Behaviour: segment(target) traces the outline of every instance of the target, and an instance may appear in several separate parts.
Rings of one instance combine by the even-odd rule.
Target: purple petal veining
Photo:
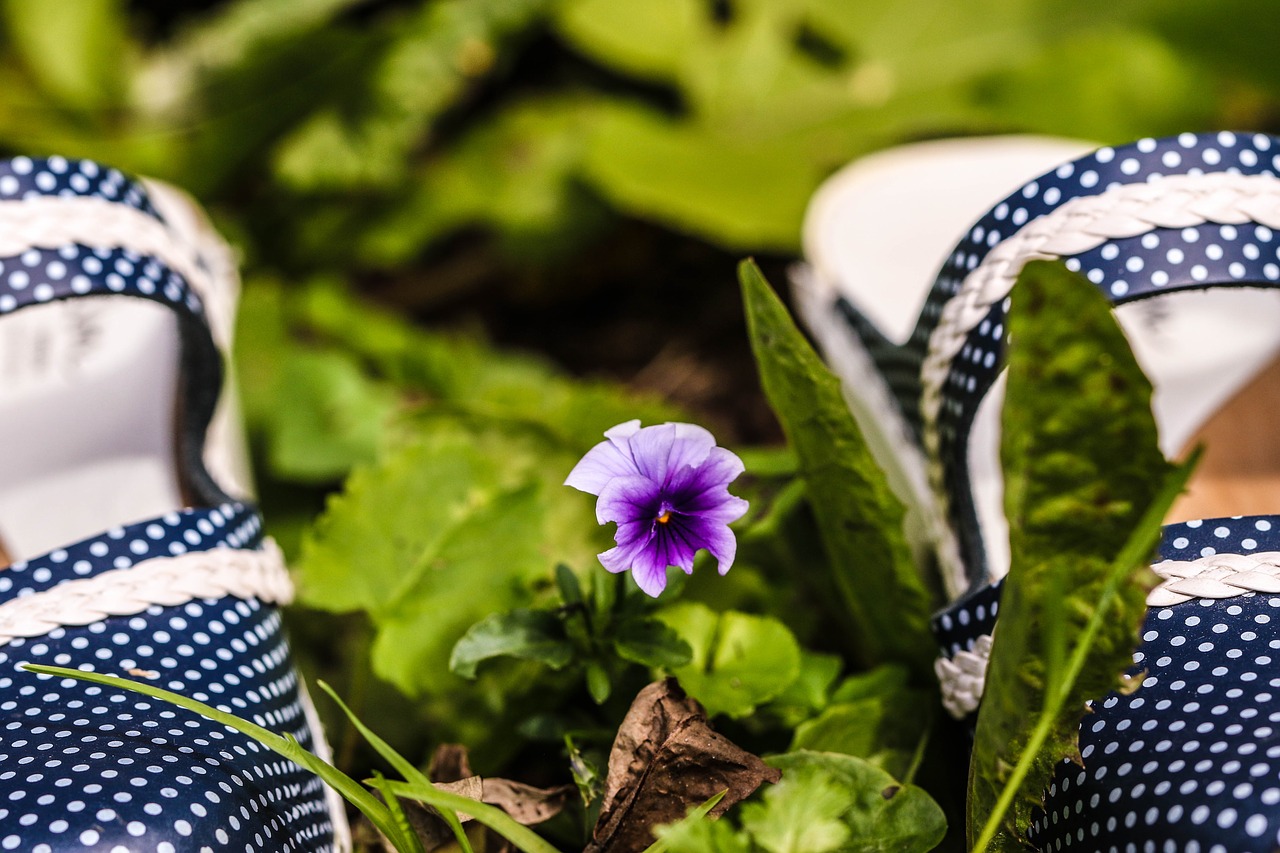
[[[727,486],[743,472],[742,462],[735,454],[716,445],[713,435],[697,425],[672,423],[641,428],[638,421],[628,421],[605,432],[607,440],[593,447],[572,470],[565,484],[597,496],[597,518],[600,523],[616,522],[615,547],[599,555],[602,565],[611,572],[630,571],[640,589],[655,598],[665,589],[667,568],[673,565],[690,574],[696,552],[705,548],[716,559],[721,576],[730,569],[736,554],[736,538],[728,525],[746,513],[748,502],[730,494]]]

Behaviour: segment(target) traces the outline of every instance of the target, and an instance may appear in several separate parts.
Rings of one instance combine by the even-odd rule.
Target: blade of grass
[[[327,683],[320,679],[317,684],[341,709],[355,728],[393,768],[412,784],[435,788],[433,784],[425,774],[366,726]],[[470,843],[456,811],[445,809],[438,809],[441,816],[450,827],[463,853],[473,853]],[[386,793],[385,786],[379,784],[378,788]]]
[[[112,675],[37,664],[23,664],[24,669],[37,674],[75,679],[140,693],[185,708],[251,737],[266,747],[314,773],[360,810],[402,853],[424,853],[421,843],[413,834],[404,835],[387,806],[345,773],[306,750],[293,737],[283,736],[229,713],[177,693]]]
[[[555,847],[532,831],[520,824],[500,808],[431,786],[424,786],[388,780],[386,790],[397,796],[422,802],[439,810],[447,809],[464,812],[503,837],[525,853],[559,853]]]

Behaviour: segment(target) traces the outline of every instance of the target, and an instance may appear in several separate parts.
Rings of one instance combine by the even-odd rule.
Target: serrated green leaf
[[[763,801],[744,804],[742,811],[742,826],[750,832],[756,845],[771,853],[827,853],[841,849],[851,834],[850,828],[840,819],[849,804],[847,791],[816,767],[806,766],[794,772],[787,772],[782,780],[765,791]]]
[[[1078,755],[1077,738],[1082,706],[1121,685],[1121,675],[1131,663],[1147,593],[1155,578],[1146,565],[1158,541],[1161,519],[1183,486],[1189,469],[1172,467],[1161,455],[1150,405],[1151,387],[1138,366],[1104,296],[1093,285],[1056,263],[1034,262],[1023,268],[1014,291],[1009,321],[1011,340],[1002,440],[1006,508],[1011,534],[1012,565],[1003,591],[1000,628],[995,637],[975,739],[969,803],[969,839],[983,850],[1019,850],[1027,825],[1057,762]]]
[[[906,778],[916,760],[916,755],[934,720],[937,699],[933,692],[909,686],[909,672],[902,666],[882,666],[845,680],[836,690],[829,705],[818,716],[800,723],[796,728],[790,749],[840,753],[863,758],[898,778]]]
[[[354,359],[342,353],[292,349],[285,355],[269,414],[271,421],[267,457],[274,473],[283,478],[302,482],[333,483],[357,465],[374,461],[400,397],[395,389],[366,375]]]
[[[432,422],[414,442],[350,476],[342,495],[335,496],[305,543],[297,568],[301,601],[314,607],[337,612],[366,611],[376,630],[373,654],[374,670],[409,694],[440,689],[453,645],[469,627],[490,613],[529,605],[532,581],[550,582],[556,562],[585,563],[595,557],[598,531],[586,525],[570,528],[555,516],[590,519],[590,502],[560,485],[574,458],[560,455],[535,436],[492,429],[475,429],[448,419]]]
[[[367,360],[381,376],[412,393],[425,394],[438,405],[485,422],[527,425],[544,434],[573,457],[566,473],[583,453],[603,439],[604,430],[637,417],[646,423],[686,420],[677,409],[654,398],[632,393],[608,383],[573,379],[541,358],[498,350],[478,340],[459,335],[433,334],[414,327],[399,317],[359,301],[331,282],[319,282],[304,292],[296,306],[298,324],[306,331]],[[572,516],[565,521],[576,524],[581,519]]]
[[[656,618],[632,617],[618,623],[613,639],[614,649],[620,658],[646,666],[670,670],[686,665],[692,658],[692,650],[679,634],[665,623]]]
[[[902,661],[922,676],[930,671],[935,653],[927,626],[931,602],[902,531],[904,512],[862,438],[842,396],[839,383],[807,343],[753,262],[745,261],[739,268],[750,336],[765,393],[795,451],[833,573],[849,617],[855,653],[869,662]]]
[[[656,615],[689,644],[693,656],[688,665],[671,669],[684,690],[703,704],[709,715],[723,713],[733,717],[747,716],[759,705],[777,696],[795,680],[800,671],[800,649],[792,633],[778,620],[732,611],[718,614],[702,604],[684,603],[663,609]]]
[[[547,611],[522,609],[499,614],[493,614],[472,626],[454,646],[449,663],[450,670],[465,678],[474,678],[478,663],[497,657],[508,656],[542,663],[553,669],[561,669],[573,659],[574,647],[566,637],[563,624],[554,614]]]
[[[799,776],[838,790],[843,796],[844,809],[839,817],[849,831],[848,839],[840,850],[864,853],[909,853],[931,850],[941,841],[946,829],[946,819],[941,809],[925,791],[913,785],[901,784],[882,770],[859,758],[831,753],[801,751],[772,756],[766,762],[784,771],[783,781],[792,776]]]

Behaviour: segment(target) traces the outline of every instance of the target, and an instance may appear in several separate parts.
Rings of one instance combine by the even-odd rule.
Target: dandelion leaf
[[[848,627],[856,642],[855,651],[869,663],[902,662],[926,678],[935,653],[929,631],[930,596],[910,552],[902,529],[904,510],[871,455],[842,396],[838,379],[823,365],[753,262],[745,261],[739,269],[750,337],[765,393],[796,454],[833,574],[848,614]]]
[[[1121,684],[1121,674],[1131,665],[1146,593],[1155,577],[1146,566],[1158,540],[1160,519],[1180,488],[1186,472],[1166,462],[1157,447],[1156,427],[1150,409],[1151,387],[1135,361],[1103,295],[1093,285],[1056,263],[1034,262],[1024,268],[1013,291],[1002,451],[1012,552],[976,735],[969,802],[970,841],[988,820],[1004,787],[1017,782],[1012,772],[1025,753],[1029,768],[991,849],[1016,850],[1056,762],[1078,757],[1077,730],[1087,700],[1099,699]]]

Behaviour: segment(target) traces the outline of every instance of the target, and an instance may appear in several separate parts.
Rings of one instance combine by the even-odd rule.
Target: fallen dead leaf
[[[673,678],[647,685],[637,696],[623,721],[611,751],[602,806],[591,842],[583,853],[638,853],[653,844],[653,827],[683,819],[689,808],[700,805],[722,791],[728,792],[709,814],[717,817],[755,791],[764,782],[777,782],[781,773],[711,729],[702,706],[686,695]]]

